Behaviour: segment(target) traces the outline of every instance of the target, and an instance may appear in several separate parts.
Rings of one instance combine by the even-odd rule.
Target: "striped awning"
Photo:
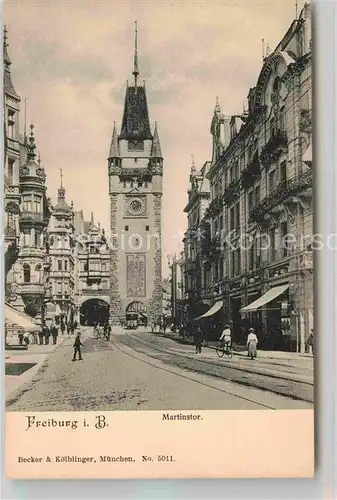
[[[5,321],[8,325],[12,326],[16,326],[28,332],[38,331],[41,328],[36,324],[35,324],[32,318],[28,315],[15,309],[8,304],[5,304]]]
[[[221,309],[223,305],[223,301],[221,300],[219,301],[217,301],[207,312],[200,316],[194,319],[199,319],[209,317],[215,314]]]
[[[240,312],[245,313],[253,312],[256,311],[261,308],[266,304],[270,302],[283,293],[289,288],[289,284],[288,284],[286,285],[285,285],[274,287],[269,290],[263,295],[258,299],[254,301],[250,304],[241,309]]]

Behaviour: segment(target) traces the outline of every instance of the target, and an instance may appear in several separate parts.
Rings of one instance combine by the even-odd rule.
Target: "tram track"
[[[198,380],[195,378],[186,374],[179,373],[175,370],[171,370],[167,368],[160,366],[156,363],[143,359],[136,355],[129,352],[121,347],[122,342],[119,343],[113,342],[114,348],[123,354],[133,359],[146,364],[167,373],[172,374],[180,378],[191,381],[197,384],[205,387],[210,388],[219,392],[239,399],[253,404],[267,410],[276,410],[275,406],[267,405],[258,401],[254,399],[239,395],[235,392],[220,388],[208,383]],[[140,353],[140,352],[132,348],[136,352]],[[146,356],[150,356],[147,353]],[[176,366],[180,368],[177,364]]]
[[[269,375],[248,371],[243,367],[236,367],[231,364],[212,361],[194,357],[186,354],[181,354],[167,348],[164,348],[135,335],[124,334],[119,337],[119,345],[123,344],[137,352],[170,365],[178,367],[182,369],[206,375],[229,382],[251,387],[276,394],[293,400],[304,401],[308,403],[313,403],[314,397],[313,384],[307,382],[297,381],[286,379],[282,376],[278,377],[276,373]],[[118,347],[116,343],[113,344]]]

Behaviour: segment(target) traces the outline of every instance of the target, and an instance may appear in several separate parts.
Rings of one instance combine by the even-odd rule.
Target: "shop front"
[[[293,350],[291,339],[290,304],[289,301],[289,284],[280,285],[272,287],[258,298],[254,300],[240,310],[242,316],[256,331],[259,341],[259,347],[267,350],[288,351]]]

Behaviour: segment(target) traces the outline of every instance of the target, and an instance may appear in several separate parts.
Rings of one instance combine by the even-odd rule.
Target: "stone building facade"
[[[10,272],[10,281],[16,285],[17,299],[12,305],[34,317],[37,323],[43,323],[44,307],[44,302],[48,287],[47,239],[47,229],[51,213],[49,201],[46,196],[46,174],[40,160],[36,160],[36,146],[32,124],[31,131],[27,148],[27,161],[20,166],[19,177],[20,194],[21,198],[19,221],[20,238],[18,258]]]
[[[207,264],[203,265],[204,254],[209,246],[210,236],[210,222],[205,216],[207,210],[209,205],[210,193],[210,185],[207,176],[210,166],[210,162],[206,162],[199,171],[193,163],[190,176],[190,187],[188,193],[188,203],[183,211],[187,214],[188,227],[183,240],[184,246],[184,254],[183,258],[184,266],[184,277],[186,298],[189,304],[189,319],[196,317],[203,313],[209,303],[212,283],[211,278],[210,269],[207,268]]]
[[[72,323],[75,318],[75,266],[74,249],[75,245],[74,228],[74,213],[72,207],[67,204],[65,196],[66,192],[61,180],[61,185],[57,192],[58,196],[56,205],[52,209],[52,214],[48,228],[48,240],[49,250],[48,254],[50,299],[46,305],[46,319],[58,326],[62,324]]]
[[[152,132],[150,125],[145,84],[139,86],[138,75],[137,34],[136,41],[134,67],[134,82],[132,86],[127,85],[121,130],[118,135],[114,125],[108,161],[110,208],[111,256],[110,275],[111,286],[110,299],[110,312],[113,322],[117,324],[126,317],[127,311],[139,307],[150,322],[162,315],[162,260],[161,237],[162,192],[163,160],[159,138],[157,124]]]
[[[83,211],[75,211],[74,216],[74,258],[75,262],[74,277],[75,286],[74,295],[74,300],[76,313],[75,317],[77,322],[83,324],[105,323],[109,318],[110,292],[110,249],[106,238],[104,229],[101,229],[99,223],[95,223],[93,213],[89,222],[84,220]]]
[[[22,147],[19,128],[20,110],[20,104],[21,100],[13,85],[10,71],[11,61],[8,54],[7,31],[5,26],[3,42],[3,80],[4,146],[4,156],[3,160],[4,170],[4,245],[5,267],[5,296],[9,299],[11,294],[14,296],[14,290],[11,290],[12,283],[7,278],[8,273],[18,257],[19,247],[19,218],[21,199],[19,182],[20,158],[20,154]]]
[[[222,320],[232,322],[234,341],[244,342],[249,326],[255,327],[261,347],[305,352],[307,339],[313,326],[313,290],[312,237],[313,233],[311,119],[312,109],[311,86],[311,8],[307,3],[274,51],[265,57],[256,85],[248,94],[248,111],[231,117],[224,116],[217,101],[211,126],[213,142],[213,155],[207,176],[210,182],[210,204],[200,224],[210,222],[210,240],[203,239],[207,249],[202,260],[200,294],[214,295],[223,300]],[[206,284],[211,282],[211,290]]]

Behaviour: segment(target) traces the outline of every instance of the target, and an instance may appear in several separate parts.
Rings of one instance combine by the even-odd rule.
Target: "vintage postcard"
[[[7,475],[11,478],[45,478],[312,477],[314,468],[314,355],[313,250],[312,75],[311,5],[302,1],[217,1],[199,2],[26,0],[5,2],[3,38],[4,196],[6,449]]]

